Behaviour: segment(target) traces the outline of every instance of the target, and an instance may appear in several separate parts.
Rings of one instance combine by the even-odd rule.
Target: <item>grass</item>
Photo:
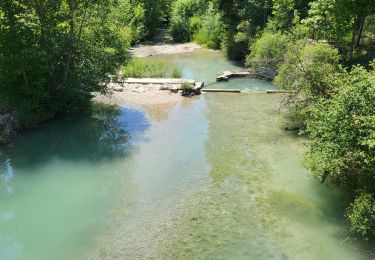
[[[138,58],[132,58],[126,65],[122,67],[121,72],[124,77],[143,78],[182,78],[182,72],[180,68],[176,65],[163,60],[149,60]]]
[[[182,85],[182,94],[183,96],[187,96],[191,94],[193,91],[193,86],[187,82],[183,82]]]

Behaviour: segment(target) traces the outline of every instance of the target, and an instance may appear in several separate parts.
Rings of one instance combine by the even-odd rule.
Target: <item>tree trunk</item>
[[[349,55],[350,60],[352,60],[353,57],[354,47],[356,35],[355,24],[354,24],[352,32],[352,36],[350,48]]]
[[[22,73],[24,81],[26,93],[28,93],[29,89],[29,83],[28,78],[26,72],[27,71],[23,71]]]
[[[362,35],[363,29],[365,22],[366,17],[362,18],[361,17],[360,21],[358,34],[356,43],[355,47],[356,47],[360,46],[360,42]]]
[[[365,21],[365,17],[361,17],[358,15],[356,15],[355,20],[353,27],[351,44],[350,51],[350,59],[352,59],[353,58],[354,48],[359,46],[362,35],[364,25]]]

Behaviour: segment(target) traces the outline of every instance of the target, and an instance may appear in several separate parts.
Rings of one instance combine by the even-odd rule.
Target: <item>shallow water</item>
[[[262,92],[275,89],[275,86],[269,82],[256,79],[231,79],[229,83],[225,82],[216,82],[216,77],[225,71],[231,71],[244,70],[241,65],[233,61],[229,61],[218,52],[216,51],[202,49],[196,51],[193,53],[188,53],[176,55],[165,55],[152,57],[148,59],[164,59],[177,65],[182,71],[184,78],[192,79],[204,82],[207,88],[217,88],[219,89],[224,88],[239,89],[246,92]]]
[[[243,259],[361,259],[360,249],[343,241],[346,235],[342,215],[344,196],[333,188],[322,185],[311,179],[302,165],[304,149],[304,139],[282,130],[283,121],[277,110],[281,96],[261,94],[231,94],[209,93],[174,106],[148,110],[133,107],[116,109],[98,105],[92,114],[57,120],[17,138],[11,146],[0,148],[0,222],[0,259]],[[184,76],[215,84],[215,72],[239,68],[215,52],[202,50],[193,54],[168,56],[183,68]],[[220,85],[224,87],[247,88],[252,92],[274,87],[265,81],[242,79]]]

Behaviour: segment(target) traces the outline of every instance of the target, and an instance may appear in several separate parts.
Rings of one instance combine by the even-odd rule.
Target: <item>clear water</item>
[[[303,139],[282,130],[283,120],[277,112],[280,95],[209,93],[197,98],[188,99],[179,105],[145,109],[132,107],[114,109],[99,105],[91,114],[57,120],[17,138],[12,145],[0,148],[0,259],[47,259],[356,259],[362,259],[361,250],[354,245],[342,242],[346,235],[342,215],[344,196],[332,187],[327,187],[312,180],[302,165],[304,149]],[[217,53],[203,50],[191,55],[168,56],[183,67],[184,75],[214,84],[216,71],[238,68]],[[241,79],[241,84],[253,89],[269,88],[269,84],[261,81]],[[222,87],[233,87],[236,83],[231,81]]]
[[[240,64],[232,61],[229,61],[218,52],[204,49],[198,50],[193,53],[182,54],[174,56],[168,55],[151,57],[150,59],[164,59],[176,64],[182,71],[184,78],[193,79],[204,82],[206,88],[229,89],[239,89],[245,92],[264,92],[267,90],[271,90],[275,89],[275,86],[269,82],[256,79],[242,79],[244,78],[231,79],[230,82],[216,82],[216,77],[225,71],[232,71],[245,70]]]

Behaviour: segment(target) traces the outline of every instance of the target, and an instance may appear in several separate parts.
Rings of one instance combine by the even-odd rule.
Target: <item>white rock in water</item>
[[[123,87],[119,86],[116,86],[112,88],[113,90],[119,92],[123,92],[124,91]]]

